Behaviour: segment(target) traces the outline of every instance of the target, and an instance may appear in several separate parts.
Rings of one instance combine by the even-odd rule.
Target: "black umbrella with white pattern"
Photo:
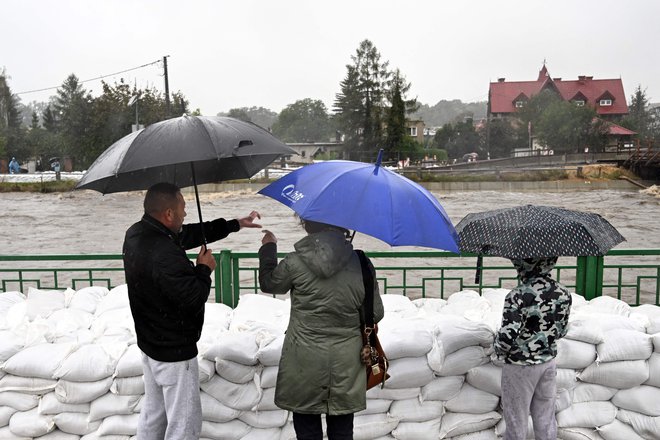
[[[625,239],[610,223],[598,214],[545,206],[526,205],[518,207],[501,209],[469,214],[460,221],[456,227],[459,237],[459,247],[462,252],[472,252],[481,255],[505,257],[511,259],[520,259],[562,256],[601,256]],[[475,282],[479,282],[480,274],[478,273]],[[478,272],[482,264],[478,260]]]

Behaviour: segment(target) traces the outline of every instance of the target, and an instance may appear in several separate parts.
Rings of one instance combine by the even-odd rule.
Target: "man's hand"
[[[246,217],[238,219],[239,224],[241,229],[244,228],[260,228],[263,227],[259,224],[253,223],[253,222],[256,218],[261,219],[260,215],[257,211],[253,211]]]
[[[277,243],[277,239],[274,234],[270,231],[268,230],[264,230],[264,235],[262,238],[262,245],[264,245],[268,243]]]
[[[199,253],[196,261],[197,265],[203,264],[209,267],[213,271],[216,267],[216,262],[214,257],[212,254],[212,250],[207,248],[206,246],[202,246]]]

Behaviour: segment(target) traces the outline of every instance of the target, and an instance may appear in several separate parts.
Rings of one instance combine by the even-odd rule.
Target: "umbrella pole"
[[[351,235],[349,241],[349,243],[352,243],[354,238],[357,231],[355,230],[354,230]]]
[[[201,232],[203,241],[203,245],[206,250],[207,242],[206,237],[204,231],[204,227],[202,217],[201,207],[199,197],[198,191],[195,174],[194,165],[191,161],[191,172],[195,193],[199,219]]]

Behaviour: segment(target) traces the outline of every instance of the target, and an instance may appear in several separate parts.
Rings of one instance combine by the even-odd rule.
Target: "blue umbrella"
[[[303,219],[331,224],[360,232],[377,238],[393,246],[413,245],[447,250],[458,253],[458,236],[449,218],[435,197],[420,185],[396,173],[381,167],[383,150],[378,156],[376,165],[358,162],[337,160],[322,162],[305,166],[292,172],[263,188],[259,193],[272,198],[291,208]]]

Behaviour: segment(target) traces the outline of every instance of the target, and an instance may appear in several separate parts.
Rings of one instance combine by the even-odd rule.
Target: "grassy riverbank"
[[[0,193],[11,192],[33,192],[48,193],[65,192],[73,190],[77,182],[73,180],[62,180],[60,181],[34,182],[0,182]]]

